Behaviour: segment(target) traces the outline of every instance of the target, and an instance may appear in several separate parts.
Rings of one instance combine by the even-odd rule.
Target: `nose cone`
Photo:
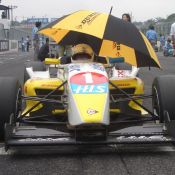
[[[109,88],[107,75],[106,75],[102,66],[100,71],[95,69],[98,67],[93,68],[92,70],[90,66],[87,73],[87,71],[78,72],[72,75],[69,80],[70,98],[71,100],[69,104],[71,105],[72,104],[69,109],[70,109],[70,116],[72,115],[75,120],[73,123],[75,122],[80,124],[87,123],[93,123],[108,124],[109,122]],[[74,110],[73,108],[72,106],[74,106]]]

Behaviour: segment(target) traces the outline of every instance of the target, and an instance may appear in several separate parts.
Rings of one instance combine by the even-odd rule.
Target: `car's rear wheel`
[[[153,97],[152,99],[153,111],[155,115],[159,116],[160,121],[161,123],[164,122],[164,115],[166,111],[167,111],[169,115],[171,120],[175,120],[175,105],[174,107],[175,101],[175,76],[173,75],[165,75],[167,76],[162,76],[155,78],[154,83],[153,81],[152,91]]]
[[[26,68],[31,67],[33,68],[33,71],[46,71],[46,66],[43,62],[35,61],[31,61],[33,62],[28,62],[25,64],[24,77],[24,83],[30,78],[27,72]]]
[[[4,137],[4,125],[5,123],[9,123],[11,119],[10,120],[10,116],[13,116],[13,123],[15,123],[15,121],[21,110],[22,103],[21,102],[21,96],[22,90],[21,92],[21,87],[18,80],[16,78],[8,77],[0,77],[0,139],[3,139]]]

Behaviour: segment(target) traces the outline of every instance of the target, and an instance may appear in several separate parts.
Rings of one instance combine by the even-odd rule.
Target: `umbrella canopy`
[[[147,39],[132,23],[126,22],[118,18],[108,14],[91,11],[82,10],[63,17],[49,24],[43,28],[39,30],[39,33],[43,34],[52,38],[59,44],[66,45],[73,45],[82,43],[89,44],[93,49],[96,54],[100,56],[105,56],[114,58],[119,57],[124,57],[126,62],[127,62],[138,67],[152,66],[153,67],[160,67],[160,64],[156,55],[152,47]]]

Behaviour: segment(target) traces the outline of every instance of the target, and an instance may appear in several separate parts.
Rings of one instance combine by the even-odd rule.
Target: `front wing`
[[[122,144],[146,144],[150,143],[154,144],[163,143],[174,143],[175,141],[174,131],[175,122],[173,121],[167,125],[167,129],[166,133],[163,129],[163,125],[161,124],[148,124],[141,126],[137,126],[131,127],[113,132],[108,133],[106,138],[101,140],[96,139],[92,140],[79,140],[71,134],[63,132],[58,131],[54,129],[50,129],[42,127],[30,126],[22,126],[14,127],[8,124],[6,124],[5,129],[6,130],[5,141],[6,151],[9,147],[24,146],[40,146],[63,145],[99,145]]]

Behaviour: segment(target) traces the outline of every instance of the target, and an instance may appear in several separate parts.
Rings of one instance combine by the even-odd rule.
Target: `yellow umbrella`
[[[156,55],[152,47],[149,43],[145,36],[132,24],[124,21],[120,19],[108,14],[91,11],[82,10],[63,17],[49,24],[45,27],[40,30],[39,33],[43,34],[52,38],[59,44],[65,45],[69,45],[69,44],[73,45],[81,43],[89,44],[93,49],[96,54],[100,56],[105,56],[115,58],[120,56],[124,57],[126,62],[139,67],[147,66],[160,67],[160,64]]]

